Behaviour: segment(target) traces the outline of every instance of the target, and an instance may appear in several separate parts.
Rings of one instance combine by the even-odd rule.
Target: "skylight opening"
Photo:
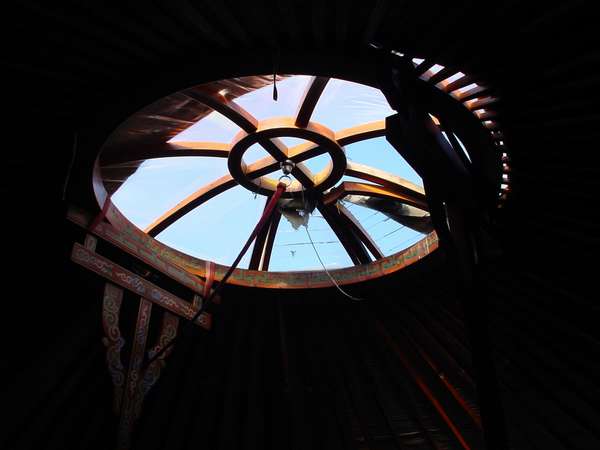
[[[261,216],[266,201],[263,196],[253,198],[253,194],[241,186],[237,186],[209,200],[174,223],[159,234],[156,239],[170,247],[195,257],[211,260],[221,264],[230,265],[234,260]],[[247,268],[252,251],[248,251],[240,264],[240,268]]]
[[[269,271],[311,270],[322,271],[322,267],[316,255],[305,229],[305,225],[299,225],[291,212],[281,217],[273,246],[269,267]],[[309,216],[306,224],[313,242],[327,269],[336,269],[353,266],[352,261],[332,229],[316,208]]]
[[[476,83],[472,83],[468,85],[463,87],[462,87],[450,92],[450,95],[459,100],[462,98],[485,90],[485,87],[481,86]]]
[[[425,60],[421,58],[413,58],[412,61],[415,67],[423,63]]]
[[[305,75],[292,76],[287,77],[277,82],[277,86],[278,96],[277,100],[273,100],[273,88],[272,84],[268,84],[258,89],[248,92],[234,100],[234,102],[250,113],[255,118],[259,120],[264,120],[273,117],[293,116],[296,112],[301,99],[309,82],[312,77]]]
[[[167,142],[172,143],[190,141],[197,141],[230,142],[240,130],[238,126],[228,118],[216,111],[212,111],[197,122],[179,133]]]
[[[235,88],[238,79],[226,80],[212,86],[191,88],[214,93],[210,103],[220,112],[200,108],[198,117],[207,114],[168,142],[185,142],[185,154],[199,154],[181,166],[194,172],[196,164],[205,163],[208,155],[219,162],[219,171],[210,171],[210,177],[172,174],[163,176],[153,189],[150,178],[129,192],[118,192],[124,199],[118,204],[128,218],[135,218],[136,225],[148,225],[145,230],[151,235],[154,226],[158,240],[187,254],[228,265],[257,221],[280,175],[278,163],[288,157],[304,163],[304,176],[295,170],[295,186],[285,193],[278,210],[283,213],[271,248],[256,249],[251,264],[255,270],[259,260],[268,261],[265,271],[322,270],[306,234],[306,224],[327,268],[333,269],[366,264],[371,259],[387,256],[411,246],[432,230],[423,196],[422,179],[385,139],[384,118],[395,113],[380,90],[370,86],[332,78],[282,75],[277,83],[278,101],[273,100],[273,87],[268,76],[250,77]],[[441,80],[436,86],[441,89],[469,82],[461,71],[448,76],[444,65],[430,63],[419,71],[424,81]],[[488,128],[495,128],[495,121],[485,120],[489,111],[484,105],[496,100],[487,95],[463,102]],[[440,130],[445,140],[461,159],[472,161],[466,146],[452,130]],[[368,249],[362,252],[352,241],[341,243],[337,236],[343,236],[340,226],[356,226],[357,222],[366,231],[368,239],[356,228],[358,243]],[[307,216],[303,216],[302,185],[322,202]],[[451,92],[454,98],[472,97],[485,88],[474,82]],[[144,209],[156,199],[161,201],[148,217],[135,217],[135,209]],[[330,216],[336,213],[336,208],[352,213],[339,223]],[[313,104],[303,96],[312,83],[312,92],[320,92]],[[269,142],[275,136],[288,148],[278,152]],[[186,204],[186,197],[193,199],[195,207],[177,211],[178,205]],[[319,142],[320,149],[304,145],[288,152],[309,139]],[[331,163],[331,178],[316,174]],[[297,111],[313,111],[308,118],[297,120]],[[429,113],[432,123],[441,128],[441,120]],[[508,190],[508,177],[501,176],[502,189]],[[426,62],[421,58],[410,58],[416,67]],[[250,251],[241,267],[249,267]],[[404,53],[391,49],[393,56],[404,57]],[[297,218],[308,217],[308,223],[299,224]],[[398,196],[398,191],[407,192],[408,200]],[[152,163],[143,163],[148,173],[152,170]],[[234,140],[239,132],[250,136]],[[137,183],[135,174],[129,179]],[[244,218],[234,218],[239,212]]]
[[[464,77],[466,75],[465,74],[461,72],[457,72],[457,73],[436,84],[436,87],[443,90],[449,85],[454,82]]]
[[[464,104],[468,109],[473,110],[479,109],[481,107],[497,101],[497,98],[489,96],[485,97],[479,98],[478,97],[468,100],[465,101]]]
[[[262,159],[271,156],[264,149],[261,145],[257,143],[251,146],[245,153],[243,158],[244,163],[248,165],[256,162]]]
[[[324,89],[311,117],[311,121],[317,122],[333,130],[337,131],[355,126],[359,124],[380,120],[395,113],[380,90],[372,87],[340,79],[330,79]]]
[[[433,76],[445,68],[444,66],[438,64],[434,64],[434,65],[421,75],[419,78],[425,81],[427,81]]]
[[[126,180],[112,196],[111,200],[139,229],[144,229],[152,223],[155,219],[202,186],[227,173],[227,162],[226,158],[206,157],[170,157],[166,158],[151,159],[144,161],[133,174],[129,176]]]
[[[419,186],[423,185],[422,179],[406,161],[399,156],[395,148],[383,136],[350,144],[345,147],[347,158],[351,161],[371,166],[382,170],[403,178]],[[360,181],[365,183],[365,180]]]

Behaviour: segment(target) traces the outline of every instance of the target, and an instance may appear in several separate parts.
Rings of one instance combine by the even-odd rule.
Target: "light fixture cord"
[[[278,100],[278,93],[276,83],[276,77],[278,68],[279,50],[278,48],[277,48],[274,55],[273,64],[273,100],[276,101]]]
[[[307,225],[305,225],[305,229],[310,242],[316,255],[324,270],[336,288],[345,296],[354,301],[361,301],[364,299],[355,297],[351,295],[342,289],[334,278],[327,269],[320,256],[313,241],[309,231]]]

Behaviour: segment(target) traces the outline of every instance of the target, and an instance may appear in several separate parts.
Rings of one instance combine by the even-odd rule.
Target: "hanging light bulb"
[[[288,159],[279,163],[282,171],[285,175],[289,175],[293,170],[295,166],[295,164],[292,160]]]

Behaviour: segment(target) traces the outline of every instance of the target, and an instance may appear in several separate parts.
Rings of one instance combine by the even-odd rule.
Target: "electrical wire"
[[[354,301],[361,301],[364,299],[355,297],[351,295],[342,289],[327,269],[320,256],[313,241],[307,226],[305,226],[306,233],[318,259],[323,269],[337,289],[345,296],[349,298]]]
[[[308,229],[308,224],[305,224],[304,226],[311,245],[323,269],[337,289],[345,296],[354,301],[362,301],[363,299],[355,297],[351,295],[342,289],[327,269],[318,252]],[[304,193],[304,186],[302,186],[301,193],[303,206],[305,213],[309,213],[306,210],[306,203]]]
[[[394,233],[406,227],[403,225],[401,225],[401,226],[389,232],[388,232],[382,236],[374,239],[376,240],[376,241],[384,238],[389,236]]]
[[[294,243],[280,244],[275,246],[275,247],[294,246],[303,245],[307,245],[311,243],[309,242],[297,242],[299,243]],[[336,244],[340,241],[337,241],[333,240],[335,241],[319,241],[315,243],[317,244]]]

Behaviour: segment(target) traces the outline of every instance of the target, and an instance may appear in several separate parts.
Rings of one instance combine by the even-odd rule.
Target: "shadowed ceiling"
[[[598,143],[598,51],[590,2],[423,2],[271,1],[239,2],[178,0],[170,2],[130,2],[113,6],[99,3],[15,1],[3,15],[2,38],[3,103],[5,112],[2,235],[9,252],[4,280],[5,294],[2,365],[4,396],[10,406],[9,429],[0,436],[4,448],[109,448],[116,422],[109,409],[110,383],[105,367],[100,319],[100,282],[67,261],[71,244],[83,234],[63,220],[68,202],[91,205],[86,195],[88,174],[72,173],[65,193],[65,182],[75,149],[106,137],[125,118],[149,102],[196,83],[272,70],[367,79],[373,70],[366,46],[372,41],[459,70],[490,86],[501,99],[496,108],[511,156],[511,198],[494,218],[493,236],[497,252],[486,257],[481,270],[481,325],[489,331],[490,344],[469,341],[460,300],[441,254],[415,268],[354,289],[366,301],[354,305],[328,288],[309,301],[301,290],[281,300],[281,294],[228,288],[215,333],[187,341],[173,356],[165,374],[148,399],[135,442],[138,448],[350,448],[357,449],[462,448],[420,393],[397,354],[404,351],[434,387],[436,375],[419,356],[419,347],[431,354],[448,375],[463,382],[466,397],[474,393],[471,346],[484,345],[493,358],[503,412],[490,418],[503,428],[513,449],[591,449],[600,447],[599,336],[593,258],[598,247],[594,194],[600,177],[593,159]],[[468,419],[449,411],[473,448],[483,448],[483,441]],[[282,335],[289,336],[289,377],[285,376],[280,348]]]

